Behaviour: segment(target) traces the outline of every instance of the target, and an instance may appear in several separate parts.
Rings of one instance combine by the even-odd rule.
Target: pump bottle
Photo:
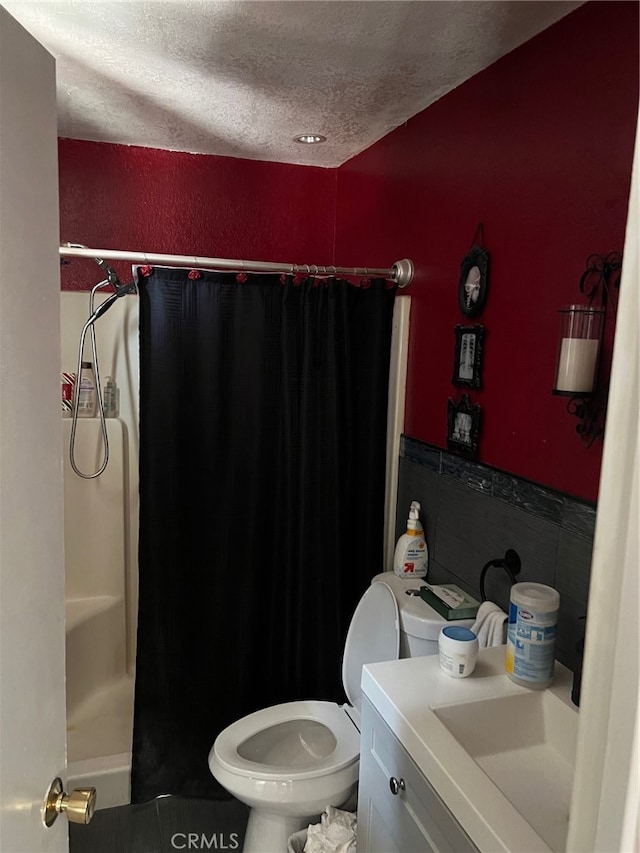
[[[394,572],[398,577],[407,578],[423,578],[427,576],[428,560],[428,551],[422,525],[419,518],[420,502],[412,501],[410,508],[406,532],[398,540],[394,555]]]
[[[107,376],[103,391],[103,406],[104,416],[107,418],[114,418],[118,416],[118,390],[115,382],[111,376]]]

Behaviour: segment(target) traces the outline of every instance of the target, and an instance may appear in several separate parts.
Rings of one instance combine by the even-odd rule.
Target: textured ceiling
[[[414,2],[295,0],[207,0],[203,2],[76,2],[1,0],[6,9],[57,58],[59,133],[63,137],[330,167],[340,165],[464,81],[579,6],[581,2],[529,0],[426,0]],[[301,133],[320,133],[328,138],[323,145],[305,146],[292,141]]]

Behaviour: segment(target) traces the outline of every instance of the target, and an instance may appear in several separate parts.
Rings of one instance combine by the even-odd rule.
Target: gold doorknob
[[[91,821],[95,810],[97,797],[96,789],[92,787],[74,789],[68,794],[64,793],[62,781],[60,778],[55,778],[52,783],[46,796],[42,812],[43,821],[48,828],[53,824],[59,814],[65,813],[69,821],[74,823],[87,824]]]

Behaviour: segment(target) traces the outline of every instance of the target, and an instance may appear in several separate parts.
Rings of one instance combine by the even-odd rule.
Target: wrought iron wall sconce
[[[587,259],[586,268],[580,279],[579,289],[587,299],[587,304],[572,304],[559,309],[560,325],[556,373],[553,394],[568,397],[567,412],[581,420],[575,430],[588,448],[603,434],[602,418],[605,406],[602,389],[598,389],[598,371],[607,305],[612,290],[619,287],[622,256],[617,252],[611,252],[605,256],[593,254]],[[593,304],[600,296],[600,305]]]

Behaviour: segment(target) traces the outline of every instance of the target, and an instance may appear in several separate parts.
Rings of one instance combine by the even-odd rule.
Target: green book
[[[472,619],[476,617],[480,602],[466,593],[455,584],[435,585],[431,588],[423,585],[420,589],[420,597],[448,621],[464,619]]]

